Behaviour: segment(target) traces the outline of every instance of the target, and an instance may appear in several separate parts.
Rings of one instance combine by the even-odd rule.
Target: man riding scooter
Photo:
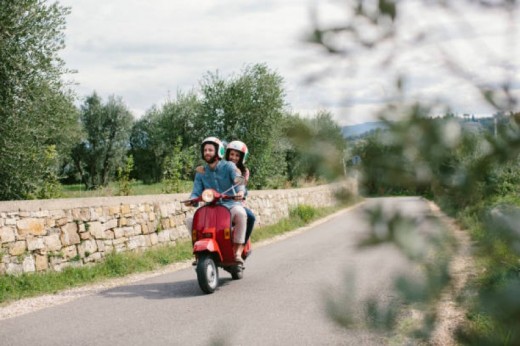
[[[234,189],[236,190],[236,199],[242,199],[244,195],[245,187],[242,185],[235,186],[237,178],[241,174],[234,163],[222,160],[225,153],[225,148],[221,141],[215,137],[207,137],[201,144],[201,155],[206,164],[204,166],[204,172],[196,172],[193,189],[189,199],[199,198],[205,189],[213,189],[220,193],[228,193]],[[226,206],[230,211],[231,215],[231,219],[234,224],[233,243],[233,252],[235,256],[235,261],[241,265],[243,265],[242,253],[244,248],[247,219],[246,212],[240,201],[232,199],[221,200],[222,205]],[[191,220],[189,220],[188,225],[191,230]],[[184,203],[189,206],[190,202]]]

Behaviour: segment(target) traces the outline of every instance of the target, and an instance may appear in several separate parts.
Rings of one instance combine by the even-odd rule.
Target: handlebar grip
[[[188,203],[190,203],[188,204],[192,206],[196,206],[198,205],[198,201],[190,199],[188,200],[181,201],[179,202],[186,205]]]

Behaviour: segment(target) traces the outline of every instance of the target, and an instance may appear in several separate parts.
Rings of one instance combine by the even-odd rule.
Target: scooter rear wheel
[[[198,282],[200,287],[202,291],[208,294],[213,293],[218,286],[219,280],[218,269],[212,257],[209,254],[199,255],[199,257],[196,270]]]

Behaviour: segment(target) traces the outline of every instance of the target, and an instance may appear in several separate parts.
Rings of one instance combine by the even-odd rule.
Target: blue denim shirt
[[[228,161],[220,160],[213,171],[208,165],[204,165],[205,170],[204,174],[196,173],[192,192],[190,198],[198,197],[202,194],[203,190],[209,188],[214,189],[220,193],[224,192],[228,195],[234,195],[240,191],[245,191],[245,185],[240,185],[231,190],[231,188],[234,184],[235,177],[241,173],[237,168],[234,163]],[[231,199],[229,200],[223,200],[221,203],[227,207],[230,208],[236,205],[241,205],[241,201],[236,201]]]

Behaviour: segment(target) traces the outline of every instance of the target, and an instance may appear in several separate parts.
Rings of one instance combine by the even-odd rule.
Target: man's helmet
[[[246,144],[241,141],[236,140],[229,143],[226,148],[226,159],[229,159],[229,150],[234,150],[238,151],[242,153],[242,163],[245,163],[248,157],[249,153],[248,149],[246,145]]]
[[[216,154],[220,160],[221,159],[223,158],[225,153],[225,149],[223,143],[216,137],[208,137],[202,141],[201,146],[201,155],[204,160],[204,146],[209,143],[214,145],[215,146]]]

